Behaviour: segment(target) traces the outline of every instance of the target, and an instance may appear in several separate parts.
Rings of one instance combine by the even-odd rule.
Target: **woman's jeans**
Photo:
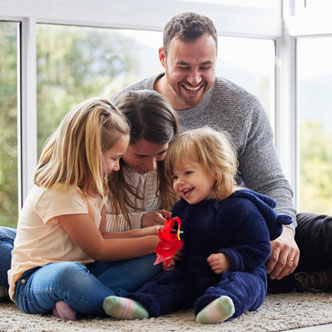
[[[10,268],[11,264],[11,254],[14,244],[14,240],[16,236],[16,229],[1,226],[0,229],[0,286],[3,286],[7,288],[9,287],[8,283],[7,272]]]
[[[132,291],[137,289],[150,280],[161,271],[160,265],[154,266],[155,255],[152,254],[134,259],[112,262],[97,262],[91,263],[85,266],[77,262],[65,262],[49,263],[42,267],[28,270],[22,276],[16,283],[15,298],[15,302],[20,309],[27,313],[35,314],[47,313],[51,312],[57,302],[61,300],[65,301],[72,309],[81,314],[94,315],[104,315],[103,302],[106,297],[111,295],[120,296],[125,296],[128,291]]]

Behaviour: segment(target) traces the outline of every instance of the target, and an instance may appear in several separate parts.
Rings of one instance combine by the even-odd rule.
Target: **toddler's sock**
[[[122,297],[110,296],[105,298],[103,305],[105,313],[114,318],[123,319],[140,319],[149,318],[149,314],[147,310],[139,303],[133,300]]]
[[[75,320],[76,318],[76,313],[66,302],[62,301],[58,301],[52,311],[53,315],[64,320]]]
[[[200,311],[196,317],[196,322],[204,324],[209,324],[218,323],[223,321],[231,317],[234,313],[234,306],[233,302],[231,298],[227,296],[221,296],[221,297],[213,301]]]

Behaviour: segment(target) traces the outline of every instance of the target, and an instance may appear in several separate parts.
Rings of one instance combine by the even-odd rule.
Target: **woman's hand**
[[[157,210],[143,215],[141,219],[141,224],[142,228],[143,228],[155,225],[163,225],[165,221],[165,218],[167,214],[167,210],[162,210]],[[168,213],[168,217],[171,217],[171,213]]]

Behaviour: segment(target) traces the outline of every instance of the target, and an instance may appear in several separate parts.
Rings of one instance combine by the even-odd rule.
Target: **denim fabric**
[[[9,287],[8,283],[7,272],[10,268],[11,262],[11,254],[14,244],[14,240],[16,236],[16,229],[7,227],[0,226],[0,286]]]
[[[131,291],[136,290],[149,281],[161,272],[162,264],[154,265],[153,264],[155,260],[155,253],[150,255],[142,256],[137,258],[119,261],[107,262],[96,262],[87,265],[87,267],[91,273],[95,276],[105,285],[110,288],[121,288],[127,291]]]
[[[67,262],[51,263],[39,268],[34,268],[25,272],[16,284],[15,297],[15,301],[18,307],[25,312],[33,314],[48,313],[53,309],[57,301],[64,300],[72,309],[81,314],[92,315],[103,315],[104,313],[102,306],[105,297],[112,295],[121,296],[125,296],[128,290],[136,289],[141,286],[159,272],[161,268],[152,265],[155,258],[154,254],[134,259],[115,262],[97,262],[89,264],[86,266],[76,262]]]

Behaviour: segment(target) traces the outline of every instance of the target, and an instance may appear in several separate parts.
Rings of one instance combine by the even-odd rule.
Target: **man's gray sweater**
[[[261,104],[258,99],[237,85],[223,78],[216,78],[214,85],[210,88],[199,104],[189,109],[177,111],[182,131],[208,126],[218,130],[226,131],[236,148],[238,156],[238,173],[237,182],[253,190],[274,198],[277,202],[276,212],[285,213],[291,216],[293,220],[292,228],[296,227],[295,209],[292,198],[293,194],[290,185],[283,174],[273,141],[273,133],[268,119]],[[121,92],[148,89],[153,91],[156,80],[160,78],[163,74],[145,79],[129,86],[113,95],[111,98],[114,102]]]

